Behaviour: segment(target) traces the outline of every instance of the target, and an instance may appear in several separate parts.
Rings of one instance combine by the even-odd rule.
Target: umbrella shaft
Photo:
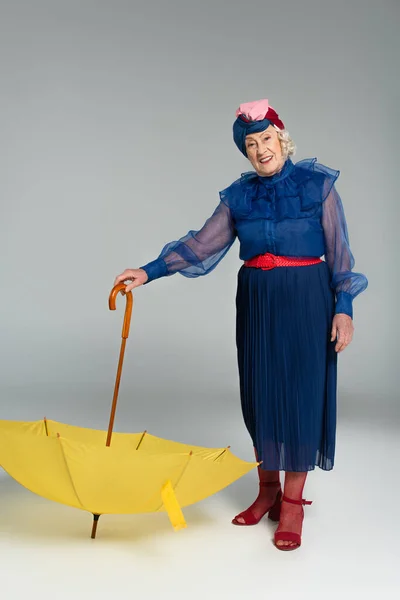
[[[118,394],[123,362],[126,343],[126,338],[122,338],[120,353],[118,367],[114,391],[113,401],[111,411],[108,432],[107,437],[106,446],[110,446],[111,438],[115,416]]]

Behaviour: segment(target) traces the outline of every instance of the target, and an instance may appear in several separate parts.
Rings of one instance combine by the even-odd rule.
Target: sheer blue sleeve
[[[331,284],[336,293],[336,313],[344,313],[353,318],[353,310],[352,305],[353,299],[368,287],[368,279],[361,273],[352,272],[355,262],[350,247],[346,220],[341,198],[334,185],[328,179],[325,197],[323,204],[322,220],[325,242],[325,258],[331,273]]]
[[[190,231],[179,240],[168,243],[162,250],[157,259],[141,267],[148,275],[147,283],[161,277],[179,273],[185,277],[192,278],[208,274],[214,269],[226,254],[236,239],[236,233],[230,209],[224,202],[220,201],[213,214],[198,231]]]

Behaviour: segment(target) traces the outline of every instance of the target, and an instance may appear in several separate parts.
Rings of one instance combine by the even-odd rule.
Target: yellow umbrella
[[[181,508],[195,503],[219,491],[256,467],[260,463],[243,461],[232,454],[229,448],[208,448],[189,445],[156,437],[146,432],[136,433],[112,433],[119,385],[133,299],[128,292],[120,356],[108,431],[83,428],[46,419],[32,422],[0,420],[0,464],[6,472],[22,485],[37,494],[53,501],[91,512],[94,518],[91,537],[95,538],[98,519],[101,514],[124,514],[166,511],[175,530],[187,527]],[[119,284],[110,295],[110,308],[115,310],[115,296],[125,288]]]

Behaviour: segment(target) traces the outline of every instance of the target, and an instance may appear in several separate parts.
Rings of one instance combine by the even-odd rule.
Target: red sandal
[[[250,507],[236,516],[232,521],[232,524],[240,526],[250,526],[258,524],[261,519],[268,513],[268,518],[274,521],[279,521],[280,516],[281,504],[282,492],[280,484],[280,481],[275,481],[273,482],[260,482],[259,485],[261,487],[270,487],[279,485],[277,492],[276,498],[272,506],[269,507],[258,517],[255,516],[252,510],[252,507]],[[245,522],[243,524],[236,519],[243,518]]]
[[[301,533],[299,534],[294,532],[281,531],[275,532],[274,539],[275,545],[278,550],[286,551],[295,550],[301,546]],[[313,501],[308,501],[304,499],[298,500],[294,500],[287,497],[283,495],[282,501],[298,505],[311,505]],[[279,541],[291,542],[295,544],[292,545],[277,545],[278,540]],[[301,522],[301,526],[304,518],[304,511],[302,508]]]

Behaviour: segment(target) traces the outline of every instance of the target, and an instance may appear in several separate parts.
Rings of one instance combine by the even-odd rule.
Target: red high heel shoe
[[[295,550],[301,546],[301,534],[302,524],[304,517],[304,509],[302,509],[301,520],[301,525],[300,534],[294,532],[290,532],[284,531],[275,532],[274,536],[274,540],[276,548],[280,550],[286,551]],[[303,499],[299,500],[294,500],[284,496],[282,498],[282,502],[284,501],[290,503],[303,506],[304,505],[311,505],[313,501],[308,501]],[[278,541],[292,542],[292,545],[277,545]]]
[[[276,481],[272,482],[259,482],[260,487],[266,487],[279,486],[277,493],[276,498],[273,504],[269,507],[258,517],[255,516],[253,512],[251,507],[250,507],[236,516],[232,521],[232,524],[240,526],[247,526],[256,525],[268,512],[268,518],[274,521],[279,521],[280,516],[282,492],[280,484],[280,481]],[[239,518],[244,518],[244,523],[242,523],[237,520]]]

